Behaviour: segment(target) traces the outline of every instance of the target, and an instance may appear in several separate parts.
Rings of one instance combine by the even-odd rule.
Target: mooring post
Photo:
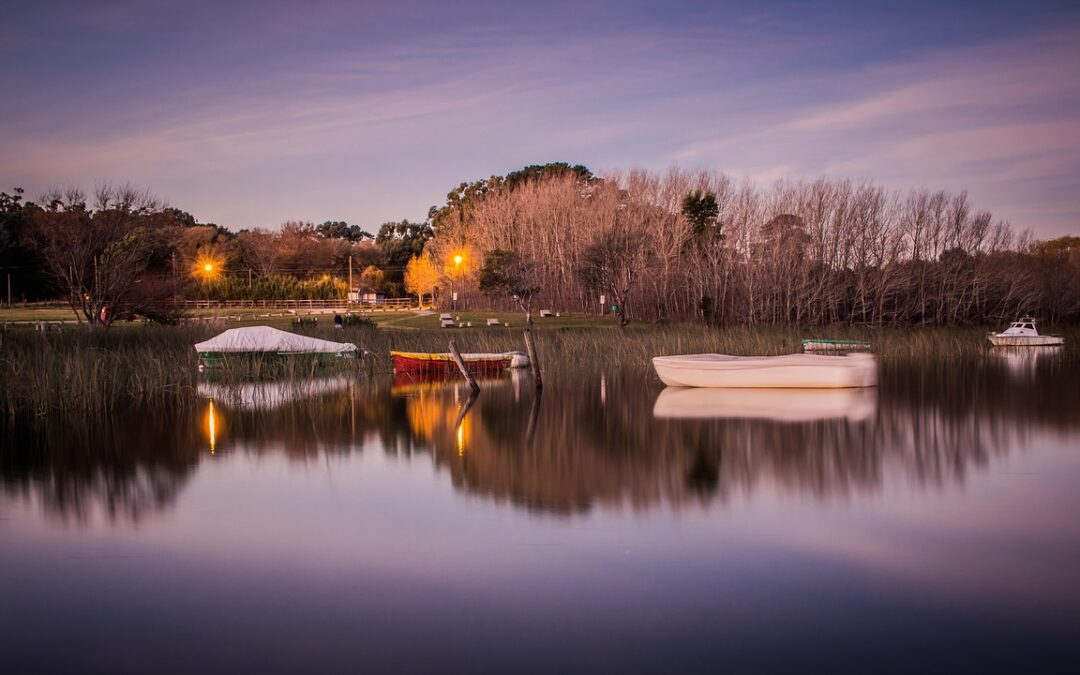
[[[473,392],[479,393],[480,388],[475,379],[468,369],[456,345],[455,340],[451,339],[449,342],[449,350],[453,358],[459,369],[469,384]]]
[[[536,350],[532,338],[530,329],[527,328],[524,332],[524,336],[528,355],[536,389],[539,390],[543,387],[540,366]]]

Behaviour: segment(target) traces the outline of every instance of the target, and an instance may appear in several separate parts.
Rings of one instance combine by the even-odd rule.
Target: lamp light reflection
[[[210,449],[211,455],[215,454],[216,444],[216,422],[213,401],[210,400],[208,409],[207,424],[209,437]]]

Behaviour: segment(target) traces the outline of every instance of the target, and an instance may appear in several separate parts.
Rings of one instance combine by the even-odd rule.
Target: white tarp
[[[339,354],[356,352],[358,347],[349,343],[341,343],[298,335],[266,326],[254,326],[230,329],[215,337],[195,345],[196,351],[214,353],[227,352],[231,353],[258,352],[293,353],[318,353]]]

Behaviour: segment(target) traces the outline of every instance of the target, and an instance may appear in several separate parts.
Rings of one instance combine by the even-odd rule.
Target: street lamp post
[[[204,289],[208,309],[210,304],[209,299],[209,285],[214,269],[214,264],[208,262],[203,265],[204,277]]]
[[[452,306],[454,311],[456,311],[457,294],[454,290],[453,275],[451,275]],[[459,254],[454,257],[455,268],[455,272],[460,273],[461,264],[464,258]]]

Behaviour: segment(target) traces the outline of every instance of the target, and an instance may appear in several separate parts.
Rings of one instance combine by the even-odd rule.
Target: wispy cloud
[[[840,69],[814,82],[821,90],[838,92],[824,100],[801,105],[776,99],[782,115],[744,125],[737,133],[699,138],[675,151],[676,160],[736,167],[754,176],[775,178],[780,167],[794,174],[824,174],[877,179],[894,186],[926,186],[969,190],[979,203],[1015,220],[1039,214],[1039,221],[1020,223],[1048,233],[1074,231],[1080,224],[1080,178],[1080,83],[1071,64],[1080,62],[1080,26],[1071,26],[1052,32],[1010,41],[938,51],[907,62],[869,68]],[[1011,191],[1002,187],[1012,181]]]
[[[896,184],[969,189],[980,205],[1050,233],[1076,228],[1080,86],[1074,74],[1080,26],[1066,23],[1055,32],[938,47],[876,49],[877,32],[824,18],[780,10],[694,4],[659,11],[649,3],[626,2],[621,11],[569,3],[544,12],[494,3],[470,14],[442,5],[359,8],[338,2],[304,14],[273,2],[187,12],[184,5],[163,0],[128,11],[122,2],[101,13],[84,7],[60,24],[65,38],[95,27],[122,41],[131,29],[174,17],[191,48],[168,50],[144,41],[116,47],[94,43],[84,49],[92,68],[82,68],[72,47],[48,42],[48,32],[6,48],[15,56],[67,48],[66,59],[38,66],[53,77],[21,78],[23,95],[10,100],[0,122],[0,182],[39,190],[58,184],[130,179],[149,185],[201,217],[236,226],[272,225],[286,218],[344,218],[367,224],[401,216],[419,217],[455,183],[539,161],[568,160],[603,168],[680,164],[719,169],[765,181],[819,172]]]

